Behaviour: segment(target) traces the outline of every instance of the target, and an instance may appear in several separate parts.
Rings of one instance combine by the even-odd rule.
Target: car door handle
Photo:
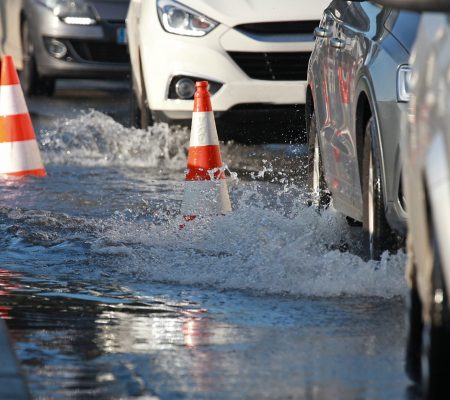
[[[332,36],[332,32],[328,29],[321,27],[316,27],[314,30],[314,36],[320,38],[328,38]]]
[[[330,39],[330,45],[335,48],[337,49],[341,49],[345,48],[346,44],[344,40],[339,38],[335,38],[337,37]]]

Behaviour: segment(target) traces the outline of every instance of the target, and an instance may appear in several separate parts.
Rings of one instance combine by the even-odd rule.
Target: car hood
[[[183,4],[219,22],[231,27],[242,24],[249,23],[287,21],[316,20],[320,20],[323,12],[331,0],[317,0],[313,2],[310,0],[210,0],[182,0],[178,2]]]

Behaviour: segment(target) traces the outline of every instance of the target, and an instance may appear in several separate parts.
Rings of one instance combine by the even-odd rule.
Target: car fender
[[[142,83],[140,60],[140,24],[141,8],[142,0],[131,0],[126,19],[127,36],[129,53],[130,55],[131,69],[132,79],[134,83],[134,87],[137,92],[137,96],[140,97],[142,92],[141,82]]]

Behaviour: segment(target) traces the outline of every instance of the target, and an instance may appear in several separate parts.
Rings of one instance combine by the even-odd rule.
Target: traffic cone
[[[45,176],[46,172],[42,162],[39,149],[29,113],[14,64],[12,56],[4,56],[1,65],[0,90],[0,174],[5,174],[11,176],[23,176],[28,175],[41,176]]]
[[[218,137],[208,89],[208,81],[196,82],[196,92],[194,96],[194,106],[187,166],[187,172],[185,178],[185,191],[181,211],[186,221],[192,220],[197,216],[216,215],[225,214],[231,211],[231,205],[228,193],[227,185],[223,168]]]

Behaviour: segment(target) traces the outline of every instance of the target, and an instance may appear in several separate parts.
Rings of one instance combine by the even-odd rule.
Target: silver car
[[[0,0],[0,53],[13,55],[17,67],[20,72],[22,86],[26,95],[39,93],[52,94],[55,86],[55,78],[124,78],[129,72],[129,58],[126,45],[125,21],[129,0]]]
[[[411,59],[412,72],[410,105],[401,134],[404,169],[405,198],[408,212],[408,257],[407,276],[410,287],[409,330],[407,349],[407,372],[413,381],[422,382],[426,399],[450,399],[450,386],[448,382],[450,367],[450,303],[449,299],[450,283],[450,92],[450,2],[439,0],[379,0],[386,4],[424,11],[443,11],[439,13],[423,13]]]
[[[407,111],[409,70],[408,62],[410,50],[416,34],[419,18],[417,13],[396,11],[369,1],[334,0],[324,12],[320,25],[315,31],[316,40],[308,70],[307,111],[309,152],[308,181],[315,202],[320,206],[326,206],[332,197],[334,207],[348,217],[350,224],[362,224],[365,235],[365,249],[368,258],[378,259],[384,250],[399,247],[406,229],[406,215],[403,200],[399,143],[401,115]]]

